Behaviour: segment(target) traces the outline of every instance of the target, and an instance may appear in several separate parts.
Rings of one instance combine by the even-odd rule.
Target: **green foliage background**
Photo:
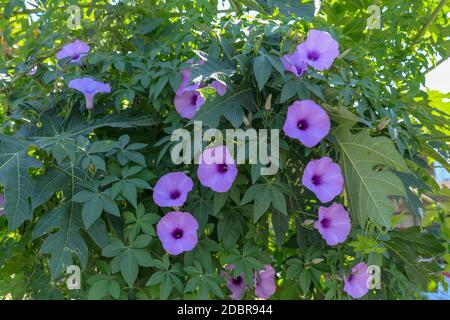
[[[382,266],[382,289],[370,291],[366,299],[416,299],[420,290],[434,289],[442,278],[438,271],[449,270],[450,246],[449,190],[438,185],[432,177],[432,163],[437,160],[450,171],[448,142],[449,138],[450,95],[422,90],[426,74],[449,56],[449,1],[370,1],[358,0],[324,1],[316,17],[312,2],[263,0],[230,1],[232,8],[218,14],[216,1],[165,1],[147,0],[125,1],[113,5],[106,1],[38,1],[36,8],[27,8],[22,0],[0,0],[0,74],[0,109],[0,186],[7,196],[7,218],[0,219],[0,297],[18,299],[61,299],[65,298],[114,299],[225,299],[228,293],[220,273],[226,263],[236,264],[235,274],[242,272],[251,286],[254,272],[269,262],[277,271],[278,290],[272,299],[347,299],[341,278],[359,261]],[[196,56],[207,57],[207,64],[194,67],[193,76],[217,76],[229,84],[226,97],[213,97],[205,90],[206,102],[195,118],[223,130],[234,127],[282,128],[288,106],[295,100],[312,98],[325,108],[333,122],[333,132],[317,147],[311,150],[288,138],[281,136],[281,171],[275,176],[259,176],[257,166],[241,165],[233,189],[222,195],[203,188],[195,179],[195,166],[174,166],[170,160],[170,133],[179,127],[193,128],[174,111],[173,98],[186,60]],[[188,171],[197,183],[184,208],[199,220],[199,245],[192,251],[173,258],[165,254],[155,234],[155,226],[163,212],[152,202],[151,189],[163,172]],[[345,243],[329,248],[312,227],[320,203],[298,182],[306,162],[327,154],[340,163],[346,182],[346,191],[338,200],[349,208],[352,218],[352,233]],[[304,39],[309,28],[327,30],[339,41],[341,55],[330,70],[321,74],[311,70],[299,80],[283,72],[278,58]],[[112,93],[97,96],[94,112],[88,116],[81,95],[68,88],[67,81],[86,74],[111,84]],[[82,68],[56,62],[55,55],[66,42],[78,38],[92,46],[87,65]],[[66,266],[73,264],[82,266],[83,289],[69,291],[64,282]],[[394,228],[406,215],[394,215],[394,202],[404,198],[406,210],[419,221],[418,226],[402,229]],[[367,30],[368,6],[376,3],[382,8],[382,30]],[[77,30],[67,29],[68,5],[76,4],[82,8],[82,26]],[[259,12],[256,18],[248,14],[249,9]],[[36,75],[27,74],[36,65]],[[255,298],[250,289],[245,298]]]

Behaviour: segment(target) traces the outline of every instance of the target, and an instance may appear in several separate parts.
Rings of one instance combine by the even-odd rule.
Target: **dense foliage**
[[[0,122],[0,192],[5,195],[5,216],[0,217],[0,297],[40,299],[46,298],[135,299],[221,299],[230,296],[230,283],[242,274],[243,298],[264,297],[259,283],[274,268],[277,288],[271,299],[352,299],[343,287],[354,267],[362,263],[381,267],[381,288],[370,290],[362,299],[392,299],[419,298],[419,291],[435,289],[450,261],[449,190],[438,185],[431,174],[435,160],[450,170],[448,139],[450,114],[449,95],[423,91],[425,73],[447,58],[449,51],[449,4],[444,1],[375,1],[382,9],[382,29],[367,30],[369,0],[324,1],[316,16],[313,1],[292,1],[258,0],[231,1],[231,8],[218,14],[217,1],[134,0],[111,4],[107,1],[37,1],[35,7],[26,6],[22,0],[0,0]],[[223,132],[231,128],[280,129],[280,168],[276,175],[260,175],[261,164],[237,164],[238,175],[227,192],[214,192],[198,175],[199,164],[173,164],[171,132],[182,127],[193,133],[193,120],[203,120],[204,129],[217,128]],[[313,29],[326,31],[339,43],[339,56],[326,71],[310,67],[300,77],[286,71],[280,58],[294,50]],[[321,142],[309,148],[283,131],[288,108],[297,101],[312,100],[331,118],[331,130]],[[168,211],[190,212],[198,224],[196,247],[175,256],[162,244],[158,224]],[[329,156],[342,170],[345,190],[326,205],[302,181],[306,166],[313,160]],[[319,206],[329,207],[334,201],[350,213],[351,230],[346,240],[329,246],[317,229]],[[158,179],[170,172],[185,172],[194,183],[183,206],[158,207],[153,194]],[[181,117],[174,106],[186,69],[192,70],[192,78],[205,84],[197,89],[205,101],[192,120]],[[73,79],[88,77],[110,85],[95,97],[93,110],[86,110],[86,101]],[[76,63],[56,56],[66,44],[78,39],[88,44],[90,51]],[[78,265],[82,268],[81,290],[68,290],[65,281],[69,265]],[[81,6],[81,27],[69,30],[67,7],[71,4]],[[214,81],[227,85],[224,95],[211,88]],[[411,214],[417,225],[398,228]]]

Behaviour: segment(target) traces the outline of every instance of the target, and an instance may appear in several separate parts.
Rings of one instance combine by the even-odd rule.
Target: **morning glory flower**
[[[181,71],[181,82],[179,87],[176,92],[174,100],[175,109],[183,118],[192,119],[201,106],[206,102],[203,97],[198,90],[206,85],[203,83],[197,83],[190,85],[191,79],[192,70],[189,68],[183,68]],[[216,90],[217,93],[222,96],[226,93],[227,88],[225,84],[221,82],[216,80],[211,83],[210,87]],[[200,65],[204,64],[204,60],[200,60],[198,64]],[[186,61],[190,64],[193,64],[193,59]]]
[[[157,225],[157,234],[165,251],[171,255],[178,255],[184,252],[194,249],[198,241],[197,230],[199,226],[197,221],[189,212],[173,211],[168,213],[161,218]]]
[[[361,297],[367,294],[369,290],[368,286],[368,282],[371,275],[367,272],[367,265],[364,263],[360,263],[353,267],[351,274],[348,278],[344,277],[344,291],[352,297],[356,299]]]
[[[221,272],[221,276],[225,278],[227,287],[231,292],[230,298],[234,300],[238,300],[242,299],[244,293],[247,287],[247,285],[244,280],[243,276],[244,276],[242,272],[239,276],[238,276],[234,278],[230,273],[226,272]],[[234,269],[234,265],[230,264],[225,267],[225,269],[230,271]]]
[[[194,84],[181,89],[183,90],[178,90],[174,100],[175,109],[183,118],[192,119],[201,106],[206,102],[198,90],[200,86],[199,84]]]
[[[223,145],[204,150],[199,160],[199,166],[197,171],[197,175],[202,185],[210,188],[216,192],[227,192],[232,186],[238,172],[236,165],[227,147]]]
[[[313,29],[309,31],[306,41],[302,43],[297,46],[297,51],[302,61],[320,71],[326,70],[330,68],[334,61],[339,55],[339,45],[337,41],[327,32]]]
[[[297,50],[289,54],[287,54],[281,57],[281,61],[284,67],[285,71],[293,73],[296,77],[299,77],[303,75],[303,74],[307,69],[307,64],[302,60],[303,58],[302,57]]]
[[[85,78],[81,78],[75,79],[70,81],[68,85],[71,88],[79,91],[84,94],[86,101],[86,108],[89,110],[93,109],[94,103],[94,96],[98,93],[109,93],[111,90],[110,85],[105,83],[96,81],[88,77],[83,77]]]
[[[5,198],[3,193],[0,193],[0,216],[6,215],[5,214],[5,207],[6,203],[5,202]]]
[[[302,184],[307,188],[313,192],[322,203],[327,203],[333,199],[342,192],[344,184],[344,180],[342,175],[340,166],[334,162],[330,157],[325,157],[316,160],[312,160],[307,164],[302,177]]]
[[[185,202],[188,194],[193,188],[193,183],[191,178],[182,172],[172,172],[174,173],[169,173],[159,178],[154,188],[153,197],[156,204],[160,207],[177,207],[182,206]]]
[[[329,207],[324,207],[322,205],[319,209],[318,216],[319,220],[314,223],[314,226],[319,232],[325,240],[328,245],[332,246],[345,241],[350,233],[351,225],[349,214],[341,204],[335,202]]]
[[[60,60],[64,58],[69,57],[71,58],[70,62],[73,63],[77,63],[82,57],[86,56],[90,49],[88,45],[84,42],[77,39],[73,42],[66,45],[56,54],[56,59]]]
[[[331,123],[327,113],[317,104],[311,100],[301,100],[303,101],[296,100],[288,109],[287,115],[283,129],[284,133],[289,137],[297,139],[306,146],[310,148],[318,144],[330,131]]]
[[[255,292],[256,296],[263,299],[267,299],[271,297],[275,293],[276,289],[275,275],[275,271],[271,265],[265,265],[263,270],[261,270],[255,273],[254,280]]]

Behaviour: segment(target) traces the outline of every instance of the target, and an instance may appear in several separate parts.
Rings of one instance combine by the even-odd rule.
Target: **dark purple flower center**
[[[178,190],[174,190],[176,191],[172,191],[170,194],[170,198],[174,200],[179,198],[181,194]]]
[[[304,70],[303,66],[299,65],[295,65],[296,70],[298,74],[302,74],[304,71]]]
[[[79,54],[75,54],[73,55],[72,56],[72,60],[77,60],[81,57],[80,56]]]
[[[309,126],[308,122],[304,119],[300,120],[299,120],[297,124],[297,128],[300,130],[307,130]]]
[[[331,220],[327,218],[325,218],[321,220],[321,224],[323,228],[326,228],[330,227],[331,224]]]
[[[319,52],[318,52],[314,50],[313,51],[309,51],[307,55],[307,58],[312,61],[314,61],[318,60],[320,56]]]
[[[222,173],[223,174],[227,172],[228,171],[228,167],[227,164],[218,164],[217,167],[218,172]]]
[[[198,96],[194,91],[194,93],[191,98],[191,105],[196,105]]]
[[[351,273],[348,279],[348,281],[352,281],[353,277],[353,273],[352,275]]]
[[[178,228],[176,228],[172,233],[172,237],[175,239],[180,239],[183,235],[183,230]]]
[[[311,183],[312,181],[313,185],[317,186],[321,184],[322,183],[322,179],[321,176],[317,175],[313,175],[312,179],[311,177]]]
[[[241,285],[243,281],[243,280],[241,276],[239,276],[237,277],[232,279],[233,284],[236,285]]]

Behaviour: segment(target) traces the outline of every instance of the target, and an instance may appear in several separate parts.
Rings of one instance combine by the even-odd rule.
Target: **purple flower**
[[[333,39],[331,35],[327,32],[313,29],[309,31],[306,41],[302,43],[297,46],[297,50],[302,61],[313,67],[318,70],[322,71],[330,68],[334,61],[339,55],[339,45],[336,40]]]
[[[28,76],[34,76],[36,74],[37,70],[37,65],[36,65],[32,67],[27,73]]]
[[[80,78],[71,80],[68,85],[70,88],[75,89],[79,91],[84,94],[86,101],[86,108],[89,110],[93,109],[94,103],[94,96],[98,93],[104,92],[109,93],[111,90],[110,85],[105,83],[96,81],[88,77],[83,77],[85,78]]]
[[[165,251],[172,255],[177,255],[183,252],[192,250],[196,246],[198,241],[197,230],[199,227],[197,220],[188,212],[172,211],[163,216],[157,225],[157,234]]]
[[[223,145],[204,150],[199,160],[199,166],[197,171],[197,175],[202,185],[210,188],[216,192],[227,192],[231,187],[237,175],[238,171],[234,161],[227,147]]]
[[[60,60],[64,58],[69,57],[71,58],[70,62],[73,63],[77,63],[82,57],[86,56],[90,49],[88,45],[84,42],[79,40],[75,40],[75,41],[66,45],[56,54],[56,59]]]
[[[263,299],[267,299],[271,297],[275,293],[276,289],[275,275],[275,271],[271,265],[265,265],[264,269],[259,271],[255,275],[254,280],[255,292],[256,296]]]
[[[154,188],[153,197],[156,204],[161,207],[177,207],[182,206],[185,202],[188,194],[193,188],[193,183],[191,178],[182,172],[172,172],[174,173],[169,173],[159,178]]]
[[[192,119],[201,106],[206,102],[198,90],[200,84],[195,84],[190,86],[186,87],[181,90],[179,89],[174,99],[174,103],[176,111],[180,114],[183,118]]]
[[[247,287],[247,285],[244,280],[242,272],[238,277],[234,278],[232,277],[230,273],[226,272],[221,272],[221,275],[225,278],[227,285],[228,288],[231,292],[230,298],[234,300],[238,300],[242,299],[242,297]],[[234,265],[226,265],[225,269],[230,271],[234,269]]]
[[[313,192],[322,203],[326,203],[330,201],[342,192],[344,183],[344,180],[341,171],[341,169],[338,164],[334,163],[332,159],[328,157],[324,157],[316,160],[311,160],[307,165],[304,171],[302,179],[302,184],[307,188]]]
[[[216,91],[220,96],[224,96],[226,94],[227,88],[226,84],[220,81],[216,80],[215,80],[211,83],[210,87],[216,90]]]
[[[176,95],[181,95],[184,91],[189,85],[192,72],[193,71],[189,68],[185,68],[181,70],[181,82],[179,87],[177,91],[176,90]]]
[[[371,275],[368,272],[366,263],[360,263],[353,267],[351,274],[348,279],[344,276],[344,291],[352,297],[356,299],[361,297],[367,294],[369,290],[368,286],[368,282]]]
[[[303,75],[303,74],[307,69],[307,65],[302,58],[302,57],[297,50],[289,54],[287,54],[281,57],[281,61],[284,67],[285,71],[293,73],[296,77],[299,77]]]
[[[332,246],[345,241],[349,233],[350,233],[351,225],[349,214],[341,204],[335,202],[329,207],[324,207],[322,205],[319,209],[318,216],[319,220],[315,222],[314,227],[319,230],[319,232],[326,241],[328,245]]]
[[[5,214],[5,204],[6,206],[5,198],[3,193],[0,193],[0,216],[6,215]]]
[[[306,146],[310,148],[316,145],[329,133],[331,125],[330,120],[326,112],[316,103],[310,100],[303,100],[301,101],[297,100],[288,108],[287,117],[283,129],[284,133],[289,137],[297,139]]]

